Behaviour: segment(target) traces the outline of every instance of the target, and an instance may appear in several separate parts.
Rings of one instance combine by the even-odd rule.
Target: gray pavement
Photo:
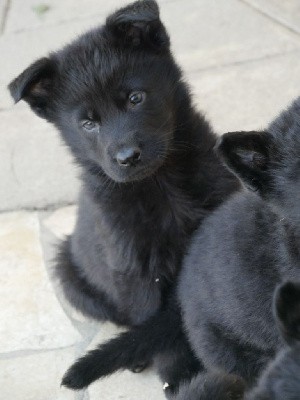
[[[88,391],[73,394],[59,386],[61,376],[73,359],[87,349],[115,334],[119,330],[111,324],[98,324],[85,318],[70,307],[52,278],[52,262],[57,241],[72,231],[75,219],[79,171],[54,128],[34,115],[24,103],[13,106],[6,88],[7,84],[31,62],[66,43],[75,36],[103,21],[107,13],[128,2],[123,0],[44,0],[0,0],[0,227],[0,373],[1,398],[19,400],[58,400],[163,399],[162,386],[151,370],[138,375],[124,372],[92,385]],[[194,94],[195,105],[208,116],[218,133],[233,130],[262,128],[300,92],[300,0],[160,0],[161,15],[170,32],[174,54],[182,66]]]

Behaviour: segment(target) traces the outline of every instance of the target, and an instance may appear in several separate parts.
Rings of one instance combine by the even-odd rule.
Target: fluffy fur
[[[243,379],[235,375],[225,374],[221,372],[213,372],[196,375],[192,380],[181,385],[178,392],[173,397],[172,395],[171,400],[243,400],[245,389],[245,383]]]
[[[168,299],[167,306],[143,323],[135,327],[93,350],[86,355],[75,362],[65,375],[61,384],[73,389],[80,389],[87,386],[100,377],[109,375],[120,369],[132,369],[136,366],[150,363],[154,356],[160,355],[154,359],[161,379],[169,384],[166,390],[167,395],[174,392],[181,381],[189,380],[195,374],[202,369],[200,362],[193,354],[182,330],[182,323],[180,310],[176,300],[173,296]]]
[[[244,189],[232,197],[206,218],[195,234],[180,275],[178,295],[183,314],[184,325],[194,352],[208,371],[215,369],[240,376],[248,385],[252,385],[266,366],[283,347],[282,338],[277,329],[272,310],[272,300],[274,291],[277,285],[286,280],[296,280],[299,275],[300,221],[299,215],[300,181],[300,98],[272,123],[265,132],[243,132],[228,133],[221,138],[217,146],[217,151],[227,165],[244,183],[249,190]],[[105,364],[111,373],[118,369],[118,363],[111,365],[102,354],[102,347],[97,353],[97,362]],[[66,376],[75,378],[80,365],[84,365],[85,357]],[[165,326],[166,331],[171,332],[180,331],[180,327],[175,322]],[[135,349],[131,348],[136,356],[144,338],[141,334],[136,342]],[[130,332],[122,343],[124,353],[130,338]],[[130,331],[135,335],[141,330],[137,327]],[[151,337],[151,324],[149,324],[147,338]],[[159,336],[155,336],[155,330],[153,340],[160,341]],[[104,348],[108,352],[110,343]],[[98,378],[106,374],[98,374]],[[155,354],[157,347],[153,346]]]
[[[275,300],[275,306],[277,322],[279,330],[287,345],[285,347],[270,364],[263,373],[258,383],[256,388],[246,395],[246,400],[295,400],[299,398],[300,394],[300,383],[299,379],[300,373],[300,284],[293,282],[287,282],[277,289]]]
[[[63,245],[57,266],[57,274],[67,297],[74,306],[86,314],[99,319],[110,319],[118,323],[138,324],[154,313],[161,306],[163,293],[177,274],[189,238],[203,216],[223,200],[236,186],[235,180],[222,166],[212,151],[216,139],[207,122],[192,108],[188,89],[170,52],[168,36],[160,20],[156,3],[152,1],[141,1],[120,10],[108,17],[105,25],[82,36],[60,51],[34,63],[9,85],[16,102],[22,98],[28,102],[34,111],[54,124],[73,153],[75,159],[82,167],[82,188],[75,231]],[[140,150],[140,158],[135,165],[120,165],[117,159],[132,148]],[[132,94],[139,93],[144,99],[134,106],[129,100]]]
[[[233,375],[227,375],[222,372],[201,374],[181,386],[177,394],[171,400],[175,400],[242,400],[295,400],[299,399],[300,393],[300,384],[299,380],[300,368],[300,284],[293,282],[286,282],[276,290],[274,302],[275,317],[281,336],[285,340],[287,345],[279,353],[270,363],[263,372],[255,388],[247,392],[245,382],[237,376]]]
[[[9,88],[15,101],[25,100],[36,114],[55,125],[82,170],[82,185],[75,231],[61,246],[56,265],[56,275],[69,302],[84,314],[100,320],[110,320],[120,324],[139,325],[162,307],[177,276],[190,238],[203,217],[228,197],[238,186],[237,180],[223,166],[213,152],[216,138],[206,120],[192,108],[189,89],[182,79],[182,73],[172,57],[168,35],[159,17],[158,6],[153,0],[139,1],[117,11],[108,17],[104,25],[83,35],[61,50],[35,62],[10,84]],[[166,362],[172,362],[166,353],[162,364],[166,373]],[[182,348],[189,347],[186,341]]]

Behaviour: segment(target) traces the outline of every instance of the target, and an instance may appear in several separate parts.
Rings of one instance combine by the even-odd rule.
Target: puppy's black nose
[[[141,150],[138,148],[123,148],[117,153],[116,158],[119,165],[122,166],[126,167],[130,166],[134,166],[138,163],[139,163],[141,155]]]

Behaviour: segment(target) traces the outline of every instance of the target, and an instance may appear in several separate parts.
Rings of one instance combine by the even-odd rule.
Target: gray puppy
[[[282,347],[282,340],[276,328],[272,310],[273,294],[277,285],[287,280],[293,281],[299,279],[300,241],[300,211],[299,207],[300,193],[300,98],[289,109],[281,114],[269,127],[266,132],[239,132],[225,134],[220,140],[217,151],[227,165],[251,191],[245,190],[233,196],[208,217],[195,235],[180,278],[179,293],[185,327],[194,350],[207,369],[220,368],[229,373],[235,373],[251,384],[274,356]]]

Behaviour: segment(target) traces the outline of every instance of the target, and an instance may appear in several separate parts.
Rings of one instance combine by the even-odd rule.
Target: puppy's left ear
[[[106,19],[105,32],[107,32],[117,44],[134,48],[149,48],[158,51],[168,50],[170,44],[169,37],[164,26],[160,20],[159,13],[159,8],[157,4],[154,0],[142,0],[131,4],[117,11]]]
[[[292,345],[296,342],[300,342],[300,282],[290,282],[288,281],[278,287],[275,293],[274,298],[274,311],[277,323],[280,331],[283,337],[288,344]]]
[[[270,179],[270,175],[268,170],[269,164],[269,151],[271,140],[271,135],[266,132],[260,132],[252,131],[250,132],[230,132],[223,135],[218,141],[215,148],[216,151],[229,169],[240,178],[245,185],[252,190],[262,192],[267,189]]]

